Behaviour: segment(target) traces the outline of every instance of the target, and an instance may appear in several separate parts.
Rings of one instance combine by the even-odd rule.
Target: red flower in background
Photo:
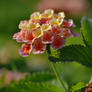
[[[77,36],[77,34],[72,30],[73,26],[74,28],[75,26],[72,19],[67,20],[69,21],[64,20],[65,14],[64,16],[64,12],[61,12],[57,14],[56,15],[52,9],[47,9],[49,10],[45,10],[43,13],[37,12],[36,12],[31,15],[29,20],[25,20],[20,22],[19,26],[20,32],[19,32],[15,34],[14,33],[13,39],[17,40],[17,42],[20,42],[25,43],[21,46],[23,47],[19,50],[20,54],[20,55],[24,56],[28,56],[32,50],[34,54],[37,54],[44,53],[44,52],[46,49],[46,45],[49,44],[56,50],[62,48],[65,44],[65,39],[69,37]]]

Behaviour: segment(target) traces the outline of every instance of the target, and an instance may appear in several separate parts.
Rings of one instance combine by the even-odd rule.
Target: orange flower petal
[[[71,29],[63,29],[63,37],[66,38],[73,37],[73,35],[70,30]]]
[[[63,29],[64,28],[75,27],[75,24],[73,24],[73,20],[71,19],[67,20],[69,21],[64,20],[62,24]]]
[[[54,37],[52,32],[50,31],[45,31],[42,37],[42,41],[45,45],[46,44],[52,43]]]
[[[21,49],[19,51],[21,56],[25,56],[23,57],[29,56],[30,53],[32,49],[32,46],[29,44],[23,44]]]
[[[62,37],[66,38],[73,37],[77,37],[81,35],[77,33],[75,33],[72,29],[66,28],[68,29],[63,29],[63,31],[62,35],[63,33]]]
[[[65,19],[62,24],[63,29],[64,28],[69,27],[69,24]]]
[[[29,43],[27,44],[32,44],[33,40],[34,42],[35,37],[33,32],[27,31],[25,38],[25,42]]]
[[[61,28],[60,27],[56,25],[57,26],[53,26],[52,29],[53,33],[57,35],[61,33]]]
[[[43,34],[43,32],[41,28],[38,28],[38,29],[34,31],[35,38],[40,38]]]
[[[44,53],[44,52],[46,49],[46,45],[42,43],[42,42],[41,38],[36,38],[38,39],[35,39],[32,47],[33,53],[36,54]]]
[[[64,38],[61,37],[56,35],[54,38],[54,39],[51,45],[55,50],[56,48],[56,50],[61,48],[65,45],[65,41]]]

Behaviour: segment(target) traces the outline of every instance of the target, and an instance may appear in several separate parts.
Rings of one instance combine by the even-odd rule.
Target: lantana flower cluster
[[[85,92],[92,92],[92,83],[88,84],[88,85]]]
[[[18,42],[24,43],[23,44],[20,50],[19,49],[20,55],[24,56],[28,56],[32,50],[33,54],[37,54],[44,53],[44,52],[46,49],[46,45],[48,44],[52,46],[55,50],[57,50],[61,48],[65,45],[65,39],[71,37],[77,36],[77,34],[72,30],[73,26],[74,28],[75,26],[72,19],[69,19],[68,21],[64,19],[65,17],[64,12],[60,12],[57,14],[56,15],[52,9],[48,9],[43,12],[41,14],[40,12],[36,12],[32,14],[31,15],[29,20],[25,20],[20,22],[19,26],[20,32],[14,34],[13,39],[14,39]]]

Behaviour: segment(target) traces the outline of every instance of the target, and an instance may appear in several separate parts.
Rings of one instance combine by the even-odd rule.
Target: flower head
[[[13,39],[17,40],[17,42],[21,42],[25,44],[22,45],[22,47],[19,51],[21,56],[26,56],[30,55],[31,50],[35,54],[43,53],[46,49],[46,45],[49,44],[56,50],[62,48],[65,44],[65,39],[69,37],[77,36],[77,35],[72,29],[72,27],[76,27],[75,26],[72,19],[66,20],[64,20],[65,15],[64,12],[61,12],[57,14],[56,15],[52,9],[47,9],[49,10],[45,10],[43,13],[37,12],[36,12],[31,15],[29,20],[25,20],[20,22],[19,26],[20,32],[14,34]]]
[[[91,83],[89,84],[88,85],[86,89],[85,92],[92,92],[92,83]]]

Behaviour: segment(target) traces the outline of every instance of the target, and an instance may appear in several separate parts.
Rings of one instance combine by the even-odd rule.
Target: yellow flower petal
[[[40,27],[39,23],[30,23],[32,24],[28,24],[28,29],[30,30],[34,30],[38,28],[39,27]]]
[[[51,19],[51,24],[54,25],[60,25],[62,23],[57,19],[53,19],[52,21]]]
[[[45,14],[49,14],[53,15],[54,14],[54,10],[52,9],[48,9],[44,11]]]
[[[37,29],[34,33],[36,38],[38,38],[42,36],[43,34],[43,32],[41,28]]]
[[[31,15],[31,19],[37,20],[35,19],[41,19],[41,14],[38,12],[36,12]]]
[[[28,21],[24,20],[25,21],[21,21],[19,25],[19,29],[25,30],[27,27]]]
[[[58,18],[64,18],[65,16],[64,12],[60,12],[59,14],[58,12]]]
[[[45,31],[51,30],[51,25],[49,24],[43,24],[41,27],[42,30]]]
[[[64,13],[65,12],[61,12],[59,13],[54,15],[53,19],[51,20],[51,24],[54,25],[61,25],[63,21],[65,16]]]
[[[46,9],[42,15],[44,18],[48,18],[49,19],[53,16],[54,12],[52,9],[47,9],[47,11]]]
[[[56,13],[53,17],[53,19],[58,19],[58,15]]]

